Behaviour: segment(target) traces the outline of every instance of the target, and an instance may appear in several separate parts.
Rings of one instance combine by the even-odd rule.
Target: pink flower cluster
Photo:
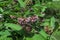
[[[22,25],[25,24],[29,23],[33,23],[37,21],[38,20],[38,16],[34,15],[35,16],[24,18],[18,18],[18,23]]]

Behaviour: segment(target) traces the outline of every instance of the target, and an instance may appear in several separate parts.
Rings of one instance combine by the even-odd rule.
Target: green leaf
[[[54,33],[59,27],[59,26],[58,22],[55,22]]]
[[[56,30],[52,35],[56,40],[60,40],[60,31]]]
[[[44,12],[47,7],[46,6],[42,6],[41,12]]]
[[[42,13],[39,14],[37,14],[38,16],[43,17],[46,15]]]
[[[36,4],[32,7],[37,7],[41,6],[41,5],[37,3],[38,4]]]
[[[8,29],[9,26],[12,30],[17,30],[18,31],[22,29],[22,27],[20,25],[11,23],[5,23],[5,25]]]
[[[41,25],[45,26],[49,26],[49,22],[50,20],[49,19],[45,19],[43,23]]]
[[[1,36],[0,39],[1,40],[12,40],[12,38],[8,37],[4,35],[5,36]]]
[[[41,30],[39,34],[36,34],[32,37],[26,37],[26,40],[46,40],[48,36],[49,35],[45,33],[44,30]]]
[[[55,21],[56,21],[55,17],[51,17],[50,20],[50,27],[55,27]]]
[[[49,26],[49,22],[46,22],[42,24],[45,26]]]
[[[26,40],[46,40],[39,34],[35,34],[34,36],[30,38],[28,37],[27,36]]]
[[[30,11],[29,10],[25,12],[24,17],[25,17],[30,14]]]
[[[33,36],[33,40],[45,40],[40,34],[36,34]]]
[[[0,31],[0,35],[3,36],[7,36],[11,35],[9,31],[7,30],[3,31]]]
[[[4,11],[0,6],[0,11],[3,12]]]
[[[44,30],[41,30],[40,33],[43,37],[44,38],[46,39],[48,37],[48,33],[47,35]]]
[[[0,31],[0,36],[1,34],[0,39],[1,40],[12,40],[12,38],[6,36],[10,36],[12,34],[7,30],[3,30],[5,31]]]
[[[24,8],[26,6],[25,2],[22,1],[24,0],[18,0],[18,1],[20,5],[20,6]]]

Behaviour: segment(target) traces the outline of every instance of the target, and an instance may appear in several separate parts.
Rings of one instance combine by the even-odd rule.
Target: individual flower
[[[21,24],[25,24],[23,23],[24,19],[24,18],[18,18],[18,23]]]
[[[30,22],[30,18],[32,17],[29,17],[25,19],[26,24],[27,23]]]
[[[35,15],[31,17],[31,22],[36,22],[38,20],[38,16],[35,16]]]

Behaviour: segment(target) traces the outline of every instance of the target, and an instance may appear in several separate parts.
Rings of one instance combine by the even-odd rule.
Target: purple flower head
[[[19,24],[23,24],[24,18],[18,18],[18,22]]]
[[[29,17],[25,19],[25,22],[28,22],[26,23],[30,22],[30,18],[32,17]]]
[[[34,22],[38,20],[38,16],[32,16],[31,18],[31,22]]]

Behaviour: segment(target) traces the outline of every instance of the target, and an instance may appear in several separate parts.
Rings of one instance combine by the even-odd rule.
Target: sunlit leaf
[[[56,21],[55,17],[51,17],[50,22],[50,27],[55,27],[55,23]]]
[[[44,30],[41,30],[40,33],[43,37],[44,38],[46,39],[48,37],[48,33],[47,35]]]
[[[3,12],[4,11],[0,6],[0,12]]]
[[[26,40],[45,40],[45,38],[44,38],[39,34],[35,34],[34,36],[30,38],[28,37],[27,36]]]
[[[25,2],[22,1],[24,0],[18,0],[19,3],[21,7],[25,7],[26,6]]]
[[[22,29],[22,27],[20,25],[11,23],[5,23],[5,25],[8,29],[9,26],[12,30],[18,30],[18,31]]]

